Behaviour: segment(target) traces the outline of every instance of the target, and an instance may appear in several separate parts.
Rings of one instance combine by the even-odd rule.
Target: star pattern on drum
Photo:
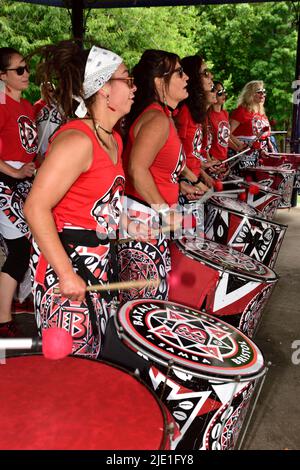
[[[160,339],[171,344],[180,350],[199,355],[204,357],[217,359],[223,363],[223,358],[231,355],[234,349],[234,344],[231,339],[231,333],[219,326],[201,318],[195,318],[195,316],[187,313],[177,312],[168,308],[164,311],[157,311],[150,314],[147,319],[147,323],[149,327],[149,333],[152,333]]]

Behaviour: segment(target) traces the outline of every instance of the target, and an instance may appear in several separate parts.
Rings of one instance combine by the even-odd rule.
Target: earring
[[[106,104],[109,109],[114,112],[117,111],[112,107],[110,106],[109,101],[109,95],[106,95]]]

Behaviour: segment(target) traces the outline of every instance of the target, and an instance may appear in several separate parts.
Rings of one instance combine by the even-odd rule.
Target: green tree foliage
[[[86,45],[95,42],[120,53],[130,68],[136,63],[144,50],[148,48],[159,48],[178,53],[181,57],[198,53],[203,54],[207,61],[212,66],[215,78],[224,81],[229,91],[228,109],[235,107],[238,94],[246,82],[255,79],[263,79],[268,92],[267,103],[267,114],[278,122],[277,129],[285,128],[290,124],[292,107],[291,102],[291,85],[294,78],[297,36],[293,6],[293,1],[255,4],[222,5],[158,8],[98,9],[91,10],[87,18]],[[70,17],[67,9],[32,5],[15,1],[0,0],[0,46],[9,45],[27,54],[43,44],[54,42],[71,36]],[[33,83],[27,93],[27,97],[32,101],[39,97],[38,87]],[[32,65],[32,83],[35,78],[34,69],[37,58],[33,58]]]

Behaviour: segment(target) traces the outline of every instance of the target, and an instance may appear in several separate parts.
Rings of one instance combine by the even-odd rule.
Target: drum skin
[[[205,237],[210,240],[229,246],[272,268],[276,261],[287,227],[286,225],[279,224],[260,217],[260,213],[243,202],[222,197],[213,197],[205,206]]]
[[[109,359],[131,370],[138,370],[140,375],[154,390],[171,412],[182,432],[175,442],[175,449],[227,450],[236,448],[238,438],[257,383],[265,372],[264,359],[257,346],[237,329],[216,318],[194,309],[172,302],[143,299],[125,303],[110,322],[104,352]]]
[[[206,239],[199,239],[193,240],[183,239],[170,244],[170,248],[172,269],[170,279],[169,300],[181,303],[197,309],[203,309],[208,313],[216,316],[238,328],[249,337],[253,337],[259,324],[263,309],[278,279],[276,274],[268,267],[244,254],[225,246]]]
[[[5,365],[1,366],[0,383],[1,413],[0,450],[97,450],[101,449],[112,450],[139,450],[170,449],[171,445],[168,424],[174,420],[152,391],[138,378],[124,370],[103,362],[71,357],[56,361],[45,359],[42,355],[31,356],[27,356],[8,358]]]

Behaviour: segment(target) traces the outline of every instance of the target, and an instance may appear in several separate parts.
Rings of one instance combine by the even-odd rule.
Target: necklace
[[[113,132],[108,130],[104,128],[98,123],[95,124],[95,129],[97,132],[99,128],[104,131],[107,135],[112,135],[113,133]]]

